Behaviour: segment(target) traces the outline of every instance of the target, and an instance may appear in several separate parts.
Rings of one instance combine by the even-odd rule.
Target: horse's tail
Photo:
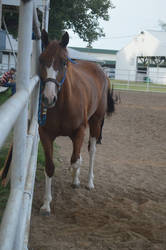
[[[110,81],[108,78],[108,85],[107,100],[107,115],[110,116],[115,110],[115,103],[113,97],[113,87],[111,87]]]

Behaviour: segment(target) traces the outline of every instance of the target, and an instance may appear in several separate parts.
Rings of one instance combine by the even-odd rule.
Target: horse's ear
[[[48,34],[45,29],[43,29],[41,35],[42,44],[45,49],[47,47],[49,43]]]
[[[60,40],[60,45],[65,48],[66,48],[66,47],[69,42],[69,36],[68,31],[67,33],[66,31],[62,37],[61,42]]]

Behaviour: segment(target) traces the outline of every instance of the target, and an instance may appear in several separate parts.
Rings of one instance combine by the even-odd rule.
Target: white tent
[[[103,61],[99,59],[94,56],[90,55],[87,54],[89,53],[84,52],[80,52],[71,48],[68,48],[68,52],[70,57],[74,59],[84,60],[91,61],[99,62],[103,62]]]

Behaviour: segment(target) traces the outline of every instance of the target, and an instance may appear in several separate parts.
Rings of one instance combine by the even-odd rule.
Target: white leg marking
[[[93,189],[94,187],[93,181],[94,177],[93,170],[94,166],[94,162],[96,150],[96,138],[92,137],[90,137],[90,147],[89,156],[90,154],[89,167],[88,182],[88,189]]]
[[[51,184],[52,178],[48,177],[46,173],[45,174],[45,190],[44,199],[44,203],[42,207],[41,206],[41,211],[44,213],[49,214],[51,210],[50,208],[50,204],[52,200],[51,189]]]
[[[77,160],[76,163],[75,163],[71,165],[72,171],[72,175],[73,179],[72,183],[73,187],[79,187],[80,183],[79,179],[80,171],[80,167],[82,160],[82,158],[80,154],[80,159]]]

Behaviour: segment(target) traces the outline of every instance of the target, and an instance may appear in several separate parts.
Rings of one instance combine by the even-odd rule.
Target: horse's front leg
[[[53,140],[51,139],[50,138],[42,128],[39,129],[39,130],[41,142],[42,142],[43,147],[45,155],[45,185],[44,200],[43,204],[40,210],[41,214],[48,215],[49,215],[51,211],[50,206],[51,200],[52,202],[51,187],[52,177],[54,173],[54,169],[53,156]]]
[[[50,204],[52,200],[51,190],[51,186],[52,178],[48,176],[47,175],[45,172],[45,191],[44,195],[43,204],[40,209],[40,213],[43,215],[49,215],[51,211],[50,206]]]
[[[80,168],[82,160],[81,154],[80,153],[84,137],[85,127],[83,126],[80,128],[79,128],[72,138],[71,137],[73,144],[73,151],[71,159],[71,163],[72,177],[72,187],[74,188],[78,188],[80,185],[79,174],[80,176]]]
[[[80,156],[77,160],[76,162],[71,164],[72,178],[72,185],[70,185],[74,188],[79,188],[80,184],[79,176],[80,174],[80,168],[82,161],[82,159],[81,154]]]

